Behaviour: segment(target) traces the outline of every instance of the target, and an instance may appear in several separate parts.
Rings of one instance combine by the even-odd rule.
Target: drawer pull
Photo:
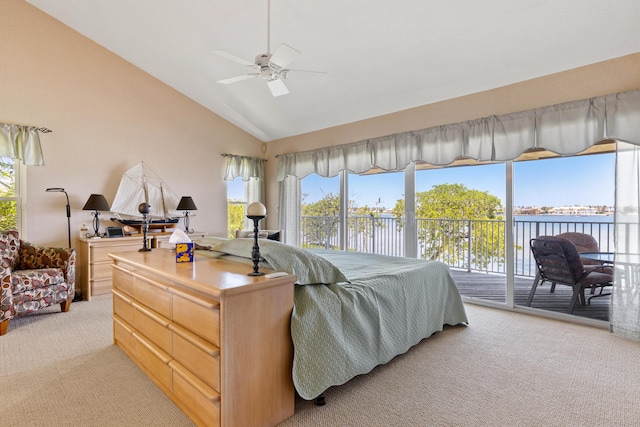
[[[130,300],[128,296],[125,294],[116,289],[112,289],[112,293],[117,296],[125,302],[130,305],[133,305],[132,300]]]
[[[171,323],[169,326],[170,330],[191,343],[203,351],[211,356],[218,356],[220,353],[220,349],[216,346],[196,335],[186,329],[175,323]]]
[[[120,271],[125,274],[129,275],[132,274],[132,269],[123,267],[118,264],[115,263],[118,261],[113,261],[112,265],[111,263],[112,268],[116,269]]]
[[[132,334],[136,331],[128,323],[118,316],[114,314],[113,317],[114,322],[118,323],[122,328],[126,330],[129,334]]]
[[[206,301],[201,298],[182,291],[172,287],[171,292],[181,297],[197,304],[211,310],[217,309],[220,306],[219,302],[210,302]]]
[[[138,279],[145,283],[165,291],[169,289],[169,286],[159,283],[144,276],[137,273],[133,273],[132,275],[137,279]]]
[[[141,344],[152,353],[165,364],[169,364],[170,361],[173,360],[169,355],[162,351],[157,349],[152,345],[145,340],[145,338],[136,331],[133,331],[133,335],[138,341]]]
[[[133,300],[132,304],[135,308],[155,321],[165,327],[169,327],[170,321],[164,317],[155,313],[141,304],[140,304]]]
[[[170,360],[169,365],[176,373],[193,387],[208,400],[211,402],[215,402],[220,400],[220,394],[216,392],[205,384],[200,380],[188,371],[188,370],[175,360]]]

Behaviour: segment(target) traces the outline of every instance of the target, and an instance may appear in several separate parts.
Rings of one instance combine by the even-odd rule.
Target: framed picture
[[[109,238],[120,237],[124,237],[124,231],[123,227],[107,227],[106,230],[108,239]]]

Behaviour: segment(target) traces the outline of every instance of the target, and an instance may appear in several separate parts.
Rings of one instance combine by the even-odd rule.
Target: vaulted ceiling
[[[268,0],[55,0],[26,0],[35,6],[263,141],[268,141],[339,125],[506,85],[633,53],[640,52],[640,0],[400,0],[272,0],[268,9]],[[301,52],[289,68],[326,72],[326,74],[291,71],[284,82],[290,93],[274,98],[261,76],[225,85],[216,81],[253,72],[252,68],[214,53],[221,50],[250,62],[261,53],[276,51],[283,42]],[[267,17],[270,9],[270,24],[268,32]]]

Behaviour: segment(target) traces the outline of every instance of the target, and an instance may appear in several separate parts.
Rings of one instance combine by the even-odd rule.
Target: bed
[[[297,275],[298,279],[294,292],[294,306],[291,322],[291,334],[294,346],[293,379],[296,390],[301,397],[308,400],[316,399],[329,387],[343,384],[358,375],[363,374],[405,352],[422,340],[443,329],[444,325],[455,325],[468,322],[463,303],[447,266],[439,262],[333,250],[308,250],[297,248],[275,241],[260,240],[262,260],[261,266]],[[198,254],[252,264],[250,257],[254,239],[226,239],[209,237],[196,240]]]

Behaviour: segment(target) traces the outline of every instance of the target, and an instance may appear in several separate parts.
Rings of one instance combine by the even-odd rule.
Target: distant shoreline
[[[556,214],[545,213],[543,214],[529,214],[515,213],[512,215],[517,216],[543,216],[558,217],[562,216],[571,217],[596,217],[609,216],[613,216],[613,213],[601,214],[592,214],[578,215]]]

